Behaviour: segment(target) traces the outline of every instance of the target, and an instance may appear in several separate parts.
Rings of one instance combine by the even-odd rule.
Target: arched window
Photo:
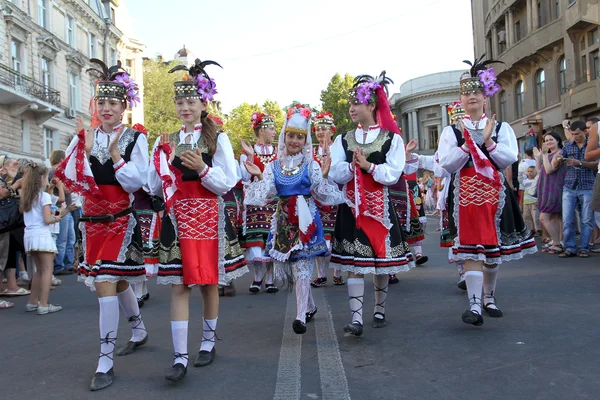
[[[502,90],[499,95],[499,120],[501,121],[505,121],[507,120],[506,109],[506,91]]]
[[[524,93],[524,85],[523,81],[518,81],[516,84],[515,89],[516,118],[522,118],[523,116]]]
[[[539,69],[535,75],[536,91],[536,109],[538,110],[542,109],[546,107],[546,101],[545,78],[545,73],[543,69]]]
[[[566,62],[566,57],[562,56],[559,61],[558,65],[559,77],[559,82],[560,94],[564,94],[567,90],[566,77],[566,71],[567,67]]]

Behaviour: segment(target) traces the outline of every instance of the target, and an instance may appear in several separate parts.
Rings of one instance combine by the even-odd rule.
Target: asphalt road
[[[252,278],[250,273],[237,281],[238,296],[222,299],[217,331],[217,357],[212,365],[202,368],[189,368],[185,382],[173,386],[162,377],[172,358],[169,312],[169,288],[150,283],[151,298],[141,310],[150,338],[148,344],[134,354],[115,358],[116,380],[110,388],[94,393],[88,391],[90,380],[95,370],[99,348],[97,297],[72,275],[63,277],[64,285],[51,292],[51,302],[65,307],[61,312],[43,316],[24,312],[26,298],[16,298],[16,308],[0,311],[1,334],[0,351],[0,399],[279,399],[528,399],[600,399],[600,366],[598,305],[600,298],[598,254],[587,259],[571,258],[566,261],[551,255],[540,253],[502,266],[497,287],[498,303],[505,315],[499,319],[485,318],[484,326],[474,327],[463,323],[460,318],[468,303],[465,293],[456,288],[456,269],[446,262],[446,250],[438,248],[439,237],[433,220],[429,223],[425,251],[430,258],[428,263],[399,276],[400,284],[390,286],[386,309],[387,327],[376,330],[369,327],[374,301],[372,285],[365,285],[365,330],[362,337],[345,337],[343,327],[350,319],[346,287],[327,286],[313,290],[319,310],[304,336],[295,335],[290,327],[295,314],[295,300],[286,293],[253,295],[246,291]],[[192,300],[188,350],[193,354],[199,349],[202,332],[200,293],[195,291]],[[118,345],[129,340],[130,329],[125,318],[121,315]]]

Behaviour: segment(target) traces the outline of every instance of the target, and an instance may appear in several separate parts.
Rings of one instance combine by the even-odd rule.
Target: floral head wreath
[[[209,60],[201,61],[200,59],[196,59],[194,64],[189,69],[184,65],[177,65],[168,72],[171,73],[182,70],[183,71],[187,71],[189,75],[185,75],[181,81],[174,82],[175,95],[174,96],[175,99],[180,99],[184,98],[188,99],[193,98],[200,98],[204,102],[213,100],[213,95],[217,93],[215,81],[205,72],[205,67],[209,65],[215,65],[222,68],[217,62]]]
[[[378,103],[377,89],[385,90],[387,95],[387,85],[394,82],[390,78],[386,77],[386,72],[383,71],[379,76],[375,78],[369,75],[360,75],[356,77],[353,87],[349,90],[349,101],[355,104],[367,104]]]
[[[467,60],[462,61],[472,67],[464,74],[465,78],[461,79],[460,86],[461,94],[468,94],[472,92],[481,90],[487,98],[491,97],[502,89],[496,82],[497,80],[494,68],[487,68],[488,65],[495,63],[501,63],[500,61],[490,60],[483,61],[485,54],[478,58],[473,63]]]
[[[139,89],[137,84],[122,67],[121,61],[117,61],[117,64],[109,68],[104,62],[96,58],[92,58],[89,63],[96,64],[98,68],[91,67],[85,71],[97,76],[96,93],[95,97],[98,99],[112,99],[124,102],[128,102],[130,107],[135,107],[141,101],[139,95]]]
[[[316,131],[316,126],[323,126],[330,127],[332,131],[332,133],[335,133],[337,129],[334,122],[334,119],[331,113],[327,112],[320,112],[320,113],[316,115],[313,119],[312,133]]]
[[[251,128],[254,129],[260,128],[275,127],[275,123],[273,117],[274,116],[260,112],[254,112],[251,117]]]

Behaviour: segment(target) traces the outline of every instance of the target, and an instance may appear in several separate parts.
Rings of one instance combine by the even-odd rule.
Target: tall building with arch
[[[561,124],[564,119],[584,119],[600,115],[600,0],[471,0],[474,32],[475,55],[493,59],[503,62],[494,65],[502,89],[491,102],[491,107],[497,118],[510,123],[519,138],[532,128],[538,135],[543,131],[554,130],[562,134]]]

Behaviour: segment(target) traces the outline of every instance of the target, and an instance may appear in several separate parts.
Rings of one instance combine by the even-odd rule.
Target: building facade
[[[120,5],[123,1],[109,0],[0,0],[0,120],[0,153],[16,158],[26,158],[47,163],[50,153],[56,149],[65,149],[75,133],[75,117],[82,117],[85,123],[90,123],[89,105],[95,90],[94,80],[85,70],[90,67],[89,58],[99,58],[110,66],[121,60],[124,67],[140,86],[140,93],[143,97],[143,74],[141,54],[145,46],[134,39],[129,38],[119,29]],[[124,113],[123,123],[143,123],[143,102],[142,105]]]
[[[561,124],[564,119],[583,119],[600,115],[600,0],[472,0],[472,9],[474,33],[475,55],[493,59],[503,62],[494,65],[502,90],[491,100],[491,107],[498,119],[509,122],[520,139],[531,129],[539,136],[542,132],[552,130],[562,134]]]
[[[434,154],[437,148],[437,143],[442,131],[449,123],[448,111],[450,106],[456,101],[460,100],[459,82],[461,74],[465,71],[449,71],[422,76],[408,81],[400,85],[400,92],[393,95],[390,101],[392,111],[396,117],[402,129],[405,143],[414,138],[418,138],[419,146],[419,154]]]

